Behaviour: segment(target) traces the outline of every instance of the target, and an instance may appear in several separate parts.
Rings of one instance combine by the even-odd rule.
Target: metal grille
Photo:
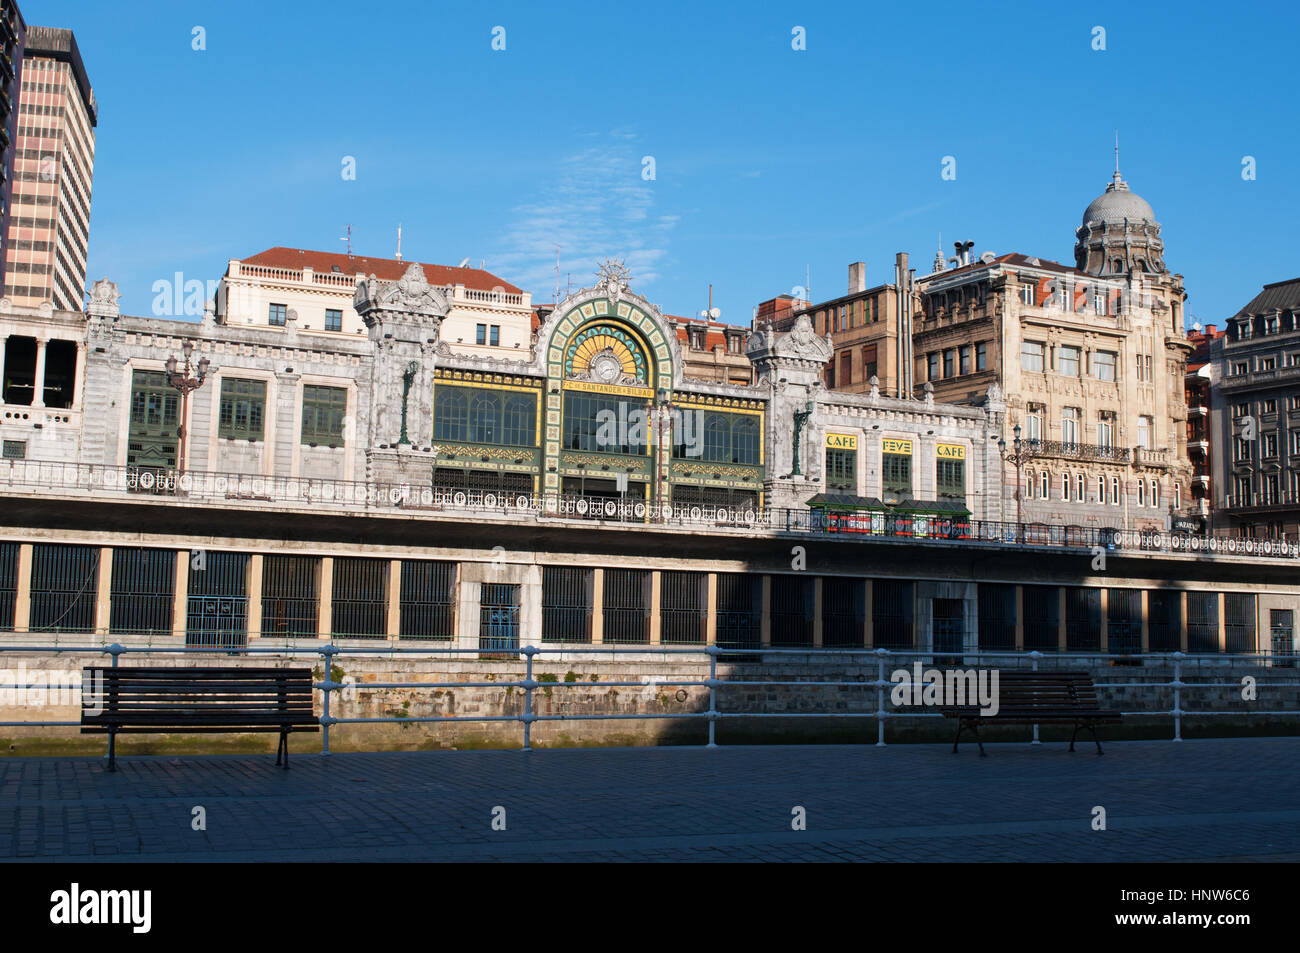
[[[448,562],[404,560],[402,564],[400,620],[401,637],[410,639],[449,640],[454,637],[453,610],[457,563]]]
[[[770,630],[772,647],[798,647],[811,646],[813,642],[814,612],[814,580],[810,577],[799,575],[773,575],[771,579]]]
[[[755,574],[731,573],[718,573],[717,582],[716,643],[719,647],[738,649],[761,648],[761,622],[762,588],[761,577]]]
[[[1066,621],[1067,651],[1098,651],[1100,647],[1100,631],[1101,621],[1100,590],[1080,587],[1066,587]]]
[[[965,635],[964,614],[964,599],[932,598],[931,604],[932,650],[936,653],[943,653],[950,656],[959,655],[963,651]]]
[[[349,638],[384,638],[388,635],[387,626],[389,561],[385,559],[336,557],[334,561],[331,605],[332,615],[332,632],[335,636]]]
[[[1108,625],[1108,649],[1111,653],[1122,654],[1135,654],[1141,652],[1141,610],[1142,594],[1141,590],[1111,588],[1108,593],[1107,621]]]
[[[864,642],[865,614],[865,580],[828,577],[823,579],[822,604],[822,644],[826,647],[861,647]]]
[[[36,544],[33,548],[30,631],[89,633],[94,631],[99,552],[97,547]]]
[[[978,634],[979,649],[990,651],[1011,651],[1015,649],[1016,624],[1016,589],[1014,585],[980,583],[977,588]]]
[[[1187,592],[1187,611],[1188,651],[1192,653],[1217,653],[1219,649],[1218,642],[1218,593]]]
[[[265,556],[263,572],[262,607],[262,635],[273,637],[316,637],[318,633],[318,586],[320,563],[319,557]]]
[[[1224,598],[1225,636],[1225,650],[1230,653],[1255,653],[1257,644],[1256,631],[1256,596],[1251,593],[1225,593]]]
[[[0,630],[13,630],[16,593],[17,558],[19,543],[0,543]]]
[[[173,622],[176,550],[158,549],[114,548],[113,553],[110,596],[110,632],[114,634],[171,634]]]
[[[479,645],[480,651],[496,653],[515,652],[519,647],[519,612],[520,586],[515,584],[482,583],[480,598],[480,628]]]
[[[902,649],[911,648],[914,643],[914,583],[892,580],[874,580],[873,585],[873,634],[874,646],[880,648]]]
[[[1271,646],[1275,667],[1295,667],[1296,646],[1294,636],[1294,611],[1290,609],[1271,609],[1270,614],[1270,624]]]
[[[560,567],[542,567],[542,642],[591,642],[590,622],[593,606],[593,574],[591,569]]]
[[[433,486],[438,489],[453,490],[462,490],[468,493],[493,493],[503,497],[513,498],[518,495],[531,495],[534,488],[534,478],[531,473],[486,469],[466,469],[450,467],[436,467],[433,477]]]
[[[724,487],[713,487],[682,483],[674,483],[672,487],[672,506],[677,507],[707,506],[726,507],[733,510],[758,509],[758,501],[756,492],[749,490]]]
[[[1148,649],[1153,652],[1171,652],[1180,650],[1182,621],[1182,600],[1180,592],[1153,590],[1148,592]]]
[[[660,590],[660,604],[661,644],[700,644],[705,641],[707,578],[706,573],[665,571],[661,573]]]
[[[249,553],[203,552],[191,556],[188,580],[186,646],[241,647],[247,643],[247,589]]]
[[[1059,588],[1054,586],[1035,586],[1027,585],[1022,588],[1023,609],[1024,649],[1028,651],[1059,651],[1059,623],[1060,615]]]
[[[649,617],[651,576],[650,572],[641,570],[619,570],[607,569],[604,573],[603,596],[603,641],[610,644],[627,643],[647,643],[649,639]]]

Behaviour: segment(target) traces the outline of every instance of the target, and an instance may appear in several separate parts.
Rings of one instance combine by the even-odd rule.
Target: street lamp
[[[196,371],[191,364],[193,341],[185,340],[182,346],[184,357],[184,372],[178,371],[178,361],[174,355],[170,356],[165,363],[168,383],[180,393],[180,421],[178,429],[179,443],[177,461],[178,475],[183,474],[185,465],[186,425],[189,394],[203,384],[210,366],[209,358],[203,357],[198,361]]]
[[[802,432],[808,420],[815,411],[815,402],[810,397],[806,402],[802,411],[796,411],[793,415],[794,425],[793,454],[793,466],[790,476],[801,476],[801,440]]]
[[[1022,503],[1022,491],[1023,485],[1022,472],[1022,466],[1032,455],[1030,444],[1021,440],[1021,427],[1018,423],[1013,429],[1014,436],[1011,453],[1008,454],[1006,441],[1000,437],[998,441],[998,447],[1000,455],[1004,461],[1009,460],[1016,468],[1016,487],[1015,491],[1017,532],[1023,534]]]
[[[675,408],[671,398],[671,394],[667,388],[658,388],[656,392],[654,413],[656,430],[655,453],[654,498],[662,515],[664,472],[664,443],[672,438],[671,429],[672,415]]]

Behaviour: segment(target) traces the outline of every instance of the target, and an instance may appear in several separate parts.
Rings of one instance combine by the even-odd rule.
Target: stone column
[[[707,573],[706,595],[705,641],[707,645],[715,645],[717,634],[717,600],[718,578],[716,572]]]
[[[264,563],[264,556],[260,552],[250,555],[248,570],[248,585],[247,634],[249,638],[257,638],[262,636],[263,618],[262,594]]]
[[[174,571],[174,594],[172,620],[172,637],[179,636],[184,639],[187,630],[188,614],[188,582],[190,551],[186,549],[181,549],[176,551]]]
[[[386,632],[389,638],[396,638],[400,635],[401,621],[401,571],[402,563],[400,559],[389,560],[389,568],[387,594],[387,619]]]
[[[0,336],[0,403],[4,403],[3,386],[4,379],[5,353],[7,349],[8,336]]]
[[[332,635],[332,601],[333,557],[321,557],[320,570],[320,582],[318,604],[318,637],[327,638]]]
[[[18,550],[15,571],[15,590],[14,633],[30,631],[31,585],[33,557],[33,543],[20,543]]]
[[[85,344],[77,341],[76,348],[76,359],[72,384],[73,390],[72,399],[70,403],[70,409],[77,411],[82,410],[83,390],[83,380],[85,372]],[[2,366],[0,366],[0,379],[2,379]],[[0,351],[0,363],[2,363],[2,351]]]
[[[107,634],[110,628],[111,610],[111,586],[113,555],[113,547],[101,547],[99,553],[98,573],[94,621],[94,629],[97,634]]]
[[[46,340],[38,338],[36,342],[36,355],[33,398],[31,406],[35,408],[41,408],[45,406],[43,398],[46,354]]]

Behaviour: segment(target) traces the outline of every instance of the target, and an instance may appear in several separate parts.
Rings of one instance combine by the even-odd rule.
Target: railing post
[[[524,729],[524,737],[522,750],[531,751],[531,725],[535,717],[532,712],[532,693],[536,683],[533,678],[533,658],[540,650],[530,645],[524,647],[522,651],[526,658],[526,677],[523,683],[525,694],[525,706],[524,713],[521,719]]]
[[[1174,679],[1172,683],[1174,691],[1174,705],[1173,709],[1174,723],[1174,741],[1179,743],[1183,740],[1181,736],[1181,688],[1183,684],[1181,680],[1181,667],[1184,656],[1183,652],[1175,652],[1173,656],[1174,662]]]
[[[888,649],[881,648],[875,650],[878,657],[876,693],[877,697],[877,712],[878,738],[876,746],[886,746],[884,728],[886,716],[884,705],[885,665],[886,658],[891,654]]]
[[[705,650],[709,657],[709,678],[708,682],[709,696],[708,723],[708,739],[706,747],[711,748],[716,748],[715,724],[719,716],[716,704],[717,670],[717,655],[719,650],[716,645],[708,645]]]
[[[318,650],[323,658],[324,676],[322,686],[323,694],[321,722],[322,728],[322,755],[327,756],[331,753],[329,748],[330,728],[335,720],[330,713],[330,693],[335,686],[332,677],[332,657],[338,650],[331,643]]]
[[[110,771],[115,769],[115,731],[110,724],[108,735],[108,749],[107,756],[109,760]],[[106,648],[111,657],[111,667],[115,669],[119,667],[119,657],[125,650],[120,644],[114,643]],[[109,707],[116,708],[116,699],[112,699]],[[114,688],[118,684],[114,681]]]
[[[1030,657],[1033,671],[1038,672],[1038,661],[1042,656],[1039,651],[1035,650],[1030,652]],[[1032,727],[1033,735],[1031,744],[1040,744],[1039,733],[1039,726],[1036,722]]]

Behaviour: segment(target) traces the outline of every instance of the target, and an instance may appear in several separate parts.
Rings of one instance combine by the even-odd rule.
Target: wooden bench
[[[955,754],[963,731],[969,728],[979,744],[981,757],[986,755],[978,731],[981,723],[1025,724],[1073,724],[1074,731],[1071,737],[1069,750],[1074,751],[1075,740],[1080,729],[1085,729],[1092,733],[1099,755],[1104,753],[1095,730],[1097,726],[1121,723],[1121,716],[1118,712],[1101,709],[1090,674],[1084,672],[1040,672],[999,670],[998,709],[995,715],[983,715],[979,705],[948,706],[941,709],[944,716],[959,719],[953,750]]]
[[[243,668],[89,667],[83,670],[82,734],[108,733],[109,771],[115,770],[115,740],[118,733],[198,733],[279,732],[276,764],[288,769],[288,735],[295,731],[317,731],[320,727],[312,705],[312,671],[305,668]]]

